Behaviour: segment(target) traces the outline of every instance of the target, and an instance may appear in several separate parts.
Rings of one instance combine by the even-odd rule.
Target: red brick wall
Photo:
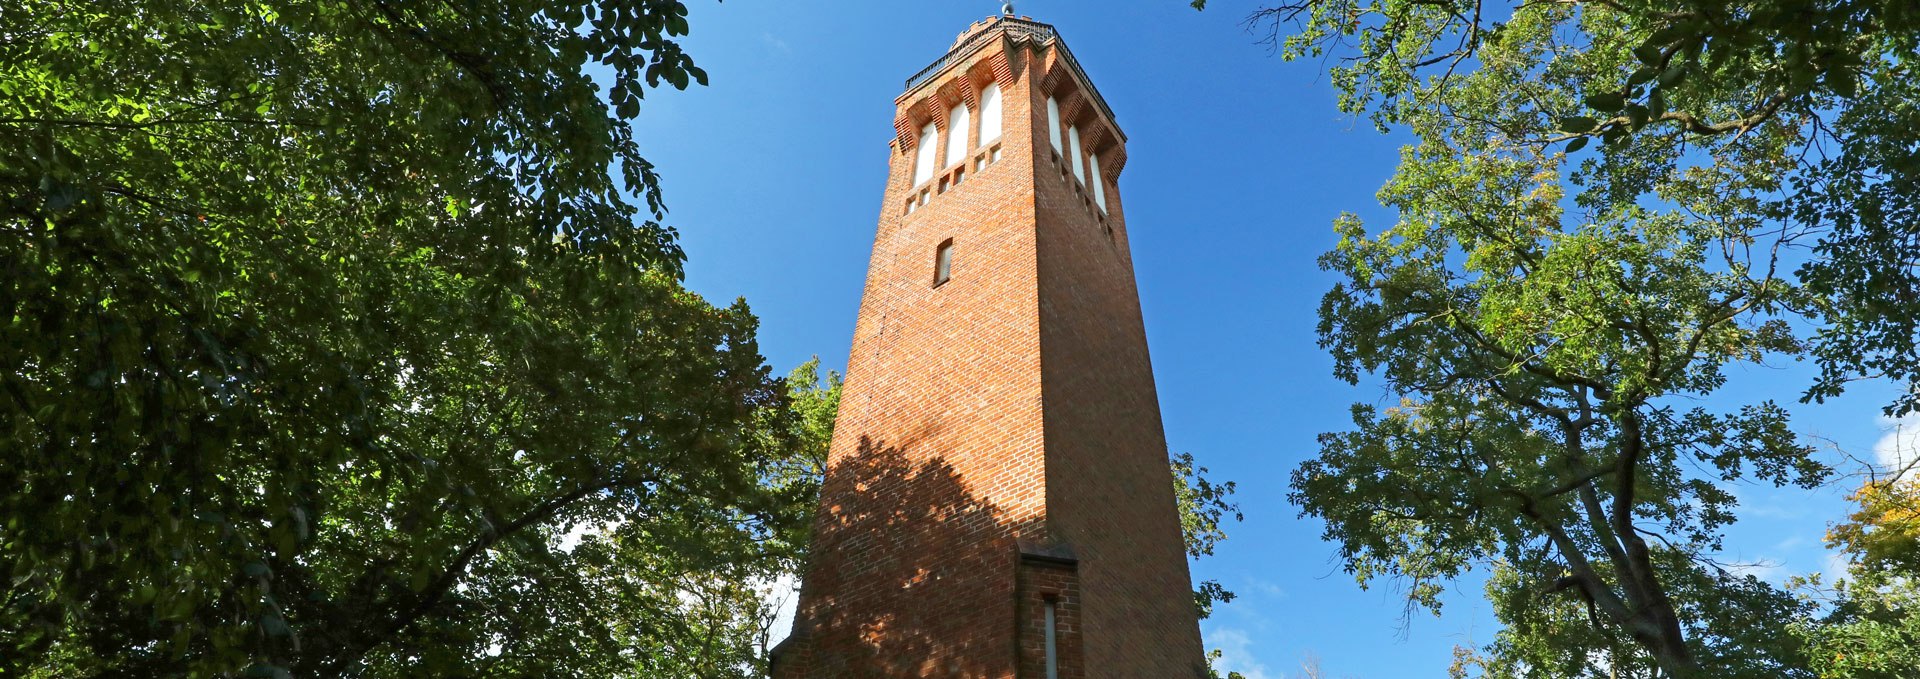
[[[1087,679],[1081,641],[1081,598],[1077,572],[1077,564],[1028,559],[1021,564],[1019,583],[1019,632],[1020,654],[1019,677],[1041,679],[1046,678],[1046,608],[1050,602],[1055,608],[1054,626],[1056,647],[1057,675],[1059,679]]]
[[[1046,140],[1045,87],[1079,87],[1055,62],[1056,53],[1001,41],[900,98],[886,191],[859,317],[794,637],[777,653],[776,679],[872,677],[1034,678],[1033,626],[1045,596],[1057,597],[1070,624],[1072,677],[1187,677],[1201,655],[1174,509],[1169,469],[1116,191],[1108,187],[1111,216],[1103,225],[1062,178]],[[945,110],[958,100],[970,100],[977,137],[977,91],[994,81],[1003,89],[1004,135],[999,141],[973,139],[963,180],[907,214],[919,127],[933,119],[943,131],[930,153],[945,154]],[[1022,561],[1021,544],[1075,553],[1078,565]],[[934,286],[935,249],[950,238],[955,246],[951,281]],[[981,170],[974,162],[997,145],[1000,159]],[[1117,152],[1118,129],[1094,137]],[[935,189],[960,166],[948,166],[927,186]]]
[[[1173,483],[1134,277],[1120,192],[1109,182],[1104,217],[1089,187],[1073,175],[1046,142],[1045,93],[1038,93],[1036,194],[1045,434],[1048,472],[1048,523],[1054,537],[1072,548],[1079,559],[1085,665],[1088,677],[1192,677],[1204,671],[1203,654],[1173,492]],[[1097,105],[1081,105],[1076,118],[1061,121],[1063,130],[1078,122],[1084,141],[1100,115]],[[1103,171],[1112,170],[1116,140],[1101,148],[1083,148],[1083,153],[1101,152]],[[1054,52],[1035,69],[1065,69]],[[1071,78],[1053,78],[1062,89],[1076,87]],[[1063,154],[1071,154],[1071,146],[1062,141]],[[1108,180],[1088,174],[1087,182]]]

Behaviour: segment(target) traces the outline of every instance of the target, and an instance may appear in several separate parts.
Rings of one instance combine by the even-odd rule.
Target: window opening
[[[1055,98],[1049,97],[1047,101],[1047,109],[1049,136],[1050,145],[1056,155],[1062,154],[1061,141],[1061,125],[1059,104]]]
[[[1075,177],[1083,183],[1086,181],[1084,165],[1082,164],[1081,141],[1077,126],[1068,127],[1069,154],[1067,158]]]
[[[936,256],[936,268],[934,284],[936,287],[949,281],[951,277],[953,254],[953,239],[948,239],[939,245]]]
[[[979,126],[979,143],[983,145],[998,139],[1002,135],[1003,117],[1001,91],[998,83],[987,86],[980,94],[980,104],[982,108]]]
[[[938,138],[938,131],[934,123],[928,123],[922,130],[917,147],[917,153],[912,185],[918,186],[932,179],[935,168]]]
[[[1088,160],[1090,168],[1091,180],[1095,202],[1102,213],[1107,212],[1107,204],[1104,189],[1104,178],[1100,171],[1100,167],[1097,155],[1090,154]]]
[[[1058,679],[1057,622],[1057,600],[1050,597],[1045,600],[1044,641],[1046,679]]]
[[[949,113],[948,124],[948,141],[943,167],[964,161],[964,155],[968,148],[968,141],[967,136],[972,128],[970,121],[970,111],[964,103],[954,107]]]

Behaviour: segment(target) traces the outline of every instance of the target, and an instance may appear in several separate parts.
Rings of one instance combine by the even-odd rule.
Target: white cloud
[[[1876,462],[1886,470],[1900,470],[1920,459],[1920,415],[1909,415],[1898,419],[1884,417],[1880,418],[1883,435],[1875,445],[1873,450]]]
[[[1206,634],[1209,647],[1218,649],[1221,653],[1215,668],[1224,676],[1229,671],[1238,672],[1248,679],[1277,679],[1277,675],[1269,675],[1267,667],[1253,656],[1252,649],[1254,642],[1243,630],[1229,627],[1219,627]]]
[[[1844,555],[1834,552],[1827,552],[1822,581],[1831,584],[1847,577],[1849,573],[1849,563]]]
[[[792,50],[789,43],[775,36],[770,32],[763,32],[762,38],[764,42],[775,51],[782,55],[792,55]]]

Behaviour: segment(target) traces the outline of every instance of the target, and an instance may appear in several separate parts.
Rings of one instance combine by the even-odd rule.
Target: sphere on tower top
[[[1015,14],[1015,10],[1013,2],[1009,1],[1003,4],[1002,9],[1003,15],[1012,16]]]

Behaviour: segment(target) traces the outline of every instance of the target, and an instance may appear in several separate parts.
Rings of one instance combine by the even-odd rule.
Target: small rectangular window
[[[956,170],[953,176],[952,183],[954,186],[958,186],[964,179],[966,175],[966,169],[963,167],[957,170]]]
[[[952,271],[953,249],[953,241],[949,239],[940,244],[936,256],[936,269],[934,283],[936,287],[945,283],[950,280]]]

